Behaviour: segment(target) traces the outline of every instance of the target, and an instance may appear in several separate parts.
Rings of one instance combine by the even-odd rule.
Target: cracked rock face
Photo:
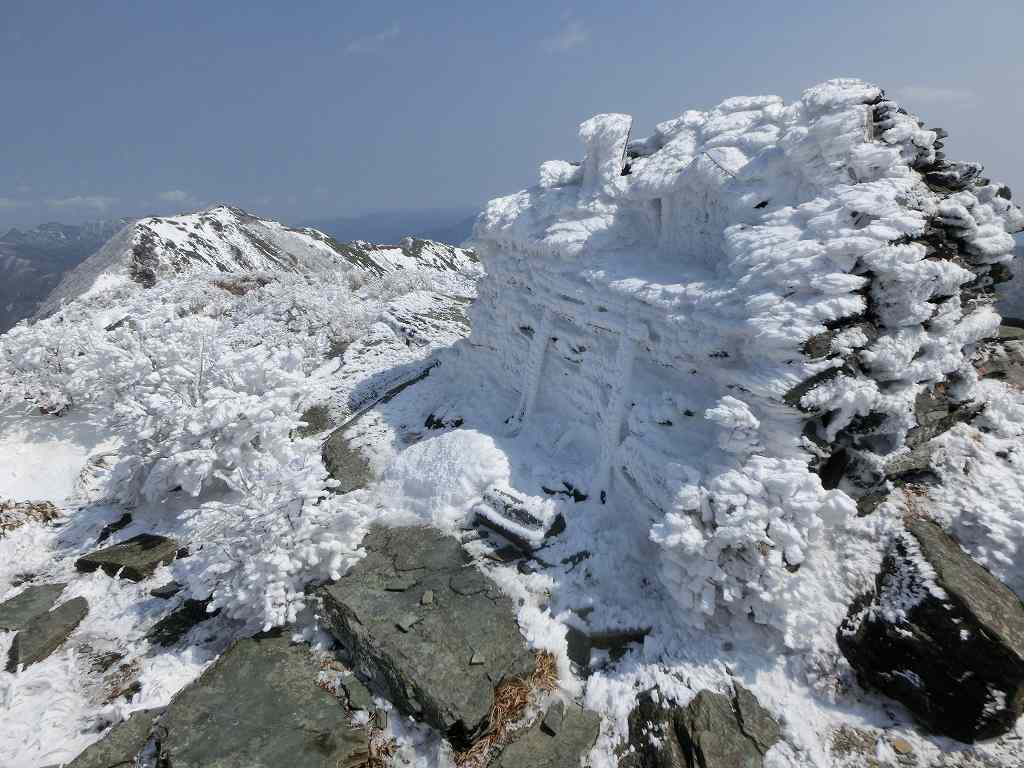
[[[554,705],[543,718],[503,750],[491,764],[491,768],[562,768],[580,765],[580,758],[588,753],[596,741],[600,728],[600,715],[580,708],[574,704],[566,706]],[[557,724],[553,722],[552,711],[558,712]]]
[[[14,597],[0,604],[0,630],[16,631],[22,629],[33,619],[49,611],[65,588],[67,584],[57,583],[30,586]]]
[[[366,746],[366,735],[348,722],[345,710],[334,696],[316,685],[319,666],[306,645],[292,645],[286,634],[239,640],[195,682],[174,698],[155,728],[160,746],[160,764],[181,768],[275,768],[292,765],[313,768],[336,768]]]
[[[149,740],[151,729],[155,719],[163,710],[159,709],[137,710],[126,720],[116,724],[107,732],[101,740],[89,746],[70,763],[66,768],[128,768],[135,765],[135,758],[143,749]]]
[[[446,735],[457,747],[471,742],[485,723],[493,698],[493,689],[504,677],[529,674],[534,661],[519,631],[513,603],[470,560],[458,541],[429,528],[374,528],[362,543],[368,554],[338,582],[321,589],[329,629],[354,655],[358,669],[404,713],[420,718]],[[429,591],[431,600],[422,599]]]
[[[685,708],[664,706],[657,703],[650,694],[642,696],[630,717],[629,728],[632,751],[620,760],[619,768],[762,768],[764,755],[781,738],[779,724],[759,703],[750,691],[736,683],[733,696],[702,690]]]
[[[957,542],[932,522],[916,519],[908,522],[908,535],[894,541],[887,554],[876,584],[876,591],[854,604],[836,636],[840,647],[863,682],[900,701],[933,731],[967,742],[1006,734],[1024,710],[1024,606],[1014,593],[960,549]]]

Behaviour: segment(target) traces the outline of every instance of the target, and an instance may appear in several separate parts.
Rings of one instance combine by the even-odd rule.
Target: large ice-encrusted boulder
[[[598,115],[580,125],[583,161],[543,163],[537,187],[491,201],[476,223],[473,242],[486,270],[473,308],[473,332],[461,359],[503,414],[509,433],[528,433],[587,495],[650,526],[641,538],[659,546],[662,581],[692,624],[723,612],[778,627],[789,645],[800,645],[821,615],[799,616],[814,596],[833,591],[831,567],[806,567],[810,558],[830,557],[831,542],[857,513],[854,498],[886,488],[885,460],[904,448],[916,423],[917,396],[948,384],[950,404],[967,403],[974,394],[973,347],[1000,325],[990,301],[1024,222],[1007,189],[984,178],[975,164],[948,162],[941,151],[944,131],[928,128],[868,82],[835,79],[810,89],[789,106],[776,96],[738,98],[658,124],[653,135],[630,141],[631,118],[618,114]]]
[[[876,592],[855,603],[837,635],[839,646],[865,683],[902,702],[933,731],[967,742],[996,736],[1009,730],[1024,710],[1024,606],[1017,596],[965,553],[953,538],[929,520],[910,520],[907,534],[893,541],[878,578]]]

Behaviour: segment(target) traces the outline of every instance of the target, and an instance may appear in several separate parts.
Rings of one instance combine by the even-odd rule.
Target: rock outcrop
[[[650,692],[642,696],[630,717],[630,752],[620,760],[619,768],[760,768],[765,754],[782,737],[779,725],[771,715],[761,707],[755,696],[743,686],[736,683],[732,697],[705,690],[699,692],[685,708],[660,705]]]
[[[872,594],[855,604],[836,635],[840,647],[865,683],[904,703],[928,728],[968,743],[1006,733],[1024,710],[1024,606],[1015,594],[969,557],[950,536],[932,522],[916,519],[908,522],[908,534],[893,541]]]
[[[86,616],[88,612],[88,603],[84,597],[76,597],[62,604],[50,611],[36,616],[27,622],[15,636],[9,649],[6,670],[14,673],[20,668],[42,661],[59,648]]]
[[[500,753],[490,764],[490,768],[564,768],[578,766],[594,745],[600,729],[600,717],[573,704],[557,704],[523,734],[516,734],[515,740]],[[552,711],[558,712],[557,718],[552,716]]]
[[[362,543],[368,554],[339,581],[320,590],[329,630],[354,655],[356,668],[402,712],[427,722],[460,747],[469,744],[486,724],[496,686],[505,678],[530,674],[534,660],[518,630],[513,603],[471,561],[458,541],[430,528],[374,528]]]
[[[31,585],[14,597],[0,604],[0,630],[16,631],[22,629],[32,620],[50,610],[65,589],[67,585],[63,583]]]
[[[141,581],[153,574],[156,568],[174,560],[179,550],[179,544],[173,539],[152,534],[140,534],[120,543],[88,554],[76,560],[76,567],[79,571],[90,572],[101,569],[110,576],[117,576],[134,581]]]

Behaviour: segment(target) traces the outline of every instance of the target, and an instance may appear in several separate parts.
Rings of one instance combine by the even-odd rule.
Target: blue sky
[[[949,129],[948,156],[985,162],[990,174],[1024,193],[1024,49],[1022,0],[861,2],[675,2],[590,0],[585,3],[359,2],[0,0],[0,227],[188,209],[215,201],[229,202],[288,221],[393,208],[439,208],[476,204],[532,183],[538,162],[553,158],[578,159],[576,125],[596,112],[620,111],[634,114],[636,136],[688,108],[706,108],[733,94],[777,93],[790,100],[811,84],[836,76],[858,76],[878,83],[933,125]]]

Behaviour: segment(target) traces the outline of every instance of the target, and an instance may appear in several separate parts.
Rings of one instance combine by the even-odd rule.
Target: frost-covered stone
[[[875,592],[855,603],[837,635],[838,644],[863,681],[900,701],[933,731],[967,742],[996,736],[1009,730],[1024,710],[1024,606],[1019,598],[962,550],[957,542],[932,522],[914,518],[906,525],[909,533],[893,541],[879,575]]]

